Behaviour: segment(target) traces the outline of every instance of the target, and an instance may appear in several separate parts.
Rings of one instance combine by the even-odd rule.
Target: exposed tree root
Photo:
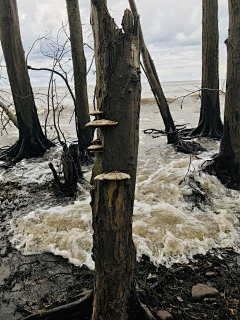
[[[189,133],[189,137],[195,138],[198,137],[207,137],[215,139],[221,139],[223,134],[223,126],[221,122],[219,120],[215,125],[211,125],[205,118],[205,121],[201,121],[199,125]]]
[[[188,154],[199,154],[199,152],[207,151],[198,143],[193,141],[186,141],[184,140],[189,140],[193,138],[188,138],[182,137],[182,132],[184,132],[189,133],[189,129],[185,129],[185,127],[183,127],[183,128],[171,133],[166,133],[165,131],[154,129],[147,129],[143,131],[144,133],[154,135],[151,137],[156,138],[160,136],[156,134],[167,134],[168,136],[168,141],[172,141],[168,143],[170,143],[174,145],[176,151],[178,152],[182,152]]]
[[[35,157],[41,157],[50,147],[54,146],[54,144],[43,136],[43,138],[38,137],[34,139],[29,137],[22,137],[13,145],[7,149],[3,151],[0,155],[0,160],[5,161],[10,161],[14,163],[16,163],[20,161],[25,158],[27,159]]]
[[[84,296],[78,301],[70,303],[69,304],[58,307],[51,310],[42,312],[31,315],[23,319],[24,320],[39,320],[37,319],[46,320],[69,320],[90,319],[92,313],[93,295],[93,291],[91,290],[86,292]]]
[[[174,142],[174,147],[176,151],[181,152],[187,154],[199,154],[201,152],[206,151],[199,143],[192,141],[185,141],[181,139],[179,139],[175,144]]]
[[[156,319],[146,305],[142,304],[137,293],[135,287],[131,294],[130,301],[130,305],[129,303],[128,310],[129,320],[140,320],[138,319],[145,320],[156,320]]]
[[[70,303],[66,305],[61,306],[48,311],[44,311],[39,313],[33,314],[24,318],[23,320],[69,320],[90,319],[92,314],[93,296],[93,290],[89,290],[84,293],[82,298],[78,301]],[[138,295],[135,290],[130,299],[131,303],[129,306],[128,312],[129,316],[129,320],[156,320],[150,311],[145,305],[140,302]]]
[[[232,164],[232,162],[231,162],[220,154],[213,158],[213,160],[205,164],[203,171],[209,173],[210,175],[214,175],[227,187],[233,189],[240,190],[240,173],[239,175],[240,170],[237,165]]]

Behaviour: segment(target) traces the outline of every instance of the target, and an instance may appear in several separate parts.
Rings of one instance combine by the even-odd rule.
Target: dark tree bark
[[[220,115],[219,92],[219,42],[218,19],[218,0],[202,0],[202,75],[201,106],[199,124],[190,134],[190,136],[207,136],[211,138],[222,138],[223,126]]]
[[[140,49],[143,61],[146,74],[151,88],[154,94],[161,115],[164,123],[168,139],[168,143],[174,143],[178,141],[178,133],[172,117],[170,111],[168,103],[162,89],[160,81],[153,61],[146,46],[143,36],[142,30],[140,24],[139,31],[139,35]],[[138,17],[138,13],[136,5],[134,0],[129,0],[130,7],[134,17]]]
[[[240,183],[240,32],[239,34],[240,26],[240,2],[236,0],[228,0],[229,8],[229,33],[227,43],[227,49],[228,53],[227,62],[227,69],[226,92],[225,102],[224,125],[224,129],[220,147],[220,152],[211,165],[206,170],[210,172],[214,171],[223,182],[228,182],[228,181]]]
[[[20,33],[17,6],[16,0],[2,0],[0,3],[0,15],[1,37],[1,42],[7,69],[9,79],[16,111],[19,133],[19,139],[16,144],[9,149],[4,154],[0,155],[2,159],[10,159],[16,162],[24,158],[28,158],[42,156],[46,150],[53,146],[53,143],[48,140],[44,135],[42,131],[38,117],[26,64]]]
[[[132,220],[136,174],[139,133],[140,81],[138,29],[138,19],[134,20],[130,11],[126,9],[124,17],[125,25],[124,33],[117,28],[107,9],[105,0],[91,0],[92,6],[91,21],[93,29],[97,71],[98,105],[105,119],[116,121],[117,125],[105,126],[98,129],[98,135],[103,149],[101,153],[97,153],[94,164],[92,179],[93,187],[92,192],[93,234],[93,258],[95,262],[95,287],[92,320],[109,319],[119,320],[132,319],[154,319],[152,315],[142,306],[137,295],[134,282],[134,272],[136,253],[132,238]]]
[[[91,144],[92,138],[93,137],[91,128],[84,127],[89,121],[89,109],[87,91],[86,59],[85,58],[83,42],[82,27],[79,8],[78,0],[66,0],[68,17],[70,34],[71,46],[73,65],[74,74],[75,92],[76,104],[75,108],[77,133],[80,152],[86,151],[87,147]]]

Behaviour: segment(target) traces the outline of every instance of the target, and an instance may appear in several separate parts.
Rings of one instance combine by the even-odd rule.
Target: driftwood
[[[18,128],[17,118],[9,109],[4,103],[0,101],[0,106],[8,117],[17,128]]]

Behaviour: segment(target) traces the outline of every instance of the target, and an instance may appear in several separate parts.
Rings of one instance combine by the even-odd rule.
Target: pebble
[[[205,276],[209,278],[216,276],[215,275],[215,273],[211,271],[209,271],[205,273]]]
[[[198,284],[192,287],[192,298],[195,300],[203,300],[205,298],[209,297],[213,297],[217,296],[218,292],[218,290],[216,288],[208,286],[209,285],[202,284]]]
[[[173,319],[172,315],[168,312],[164,310],[161,310],[157,312],[156,319],[159,320],[169,320]]]

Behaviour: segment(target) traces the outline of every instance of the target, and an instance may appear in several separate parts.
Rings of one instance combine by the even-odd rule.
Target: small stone
[[[205,298],[209,297],[213,297],[217,296],[218,292],[218,290],[216,288],[208,286],[209,285],[202,284],[198,284],[192,287],[192,298],[195,300],[203,300]]]
[[[215,276],[215,273],[211,271],[209,271],[205,273],[205,276],[209,278],[211,278]]]
[[[229,303],[234,305],[238,305],[239,304],[239,300],[235,299],[229,299]]]
[[[180,302],[181,302],[185,301],[179,296],[177,296],[177,300]]]
[[[157,312],[156,319],[159,320],[169,320],[173,319],[172,315],[168,312],[163,310],[161,310]]]

